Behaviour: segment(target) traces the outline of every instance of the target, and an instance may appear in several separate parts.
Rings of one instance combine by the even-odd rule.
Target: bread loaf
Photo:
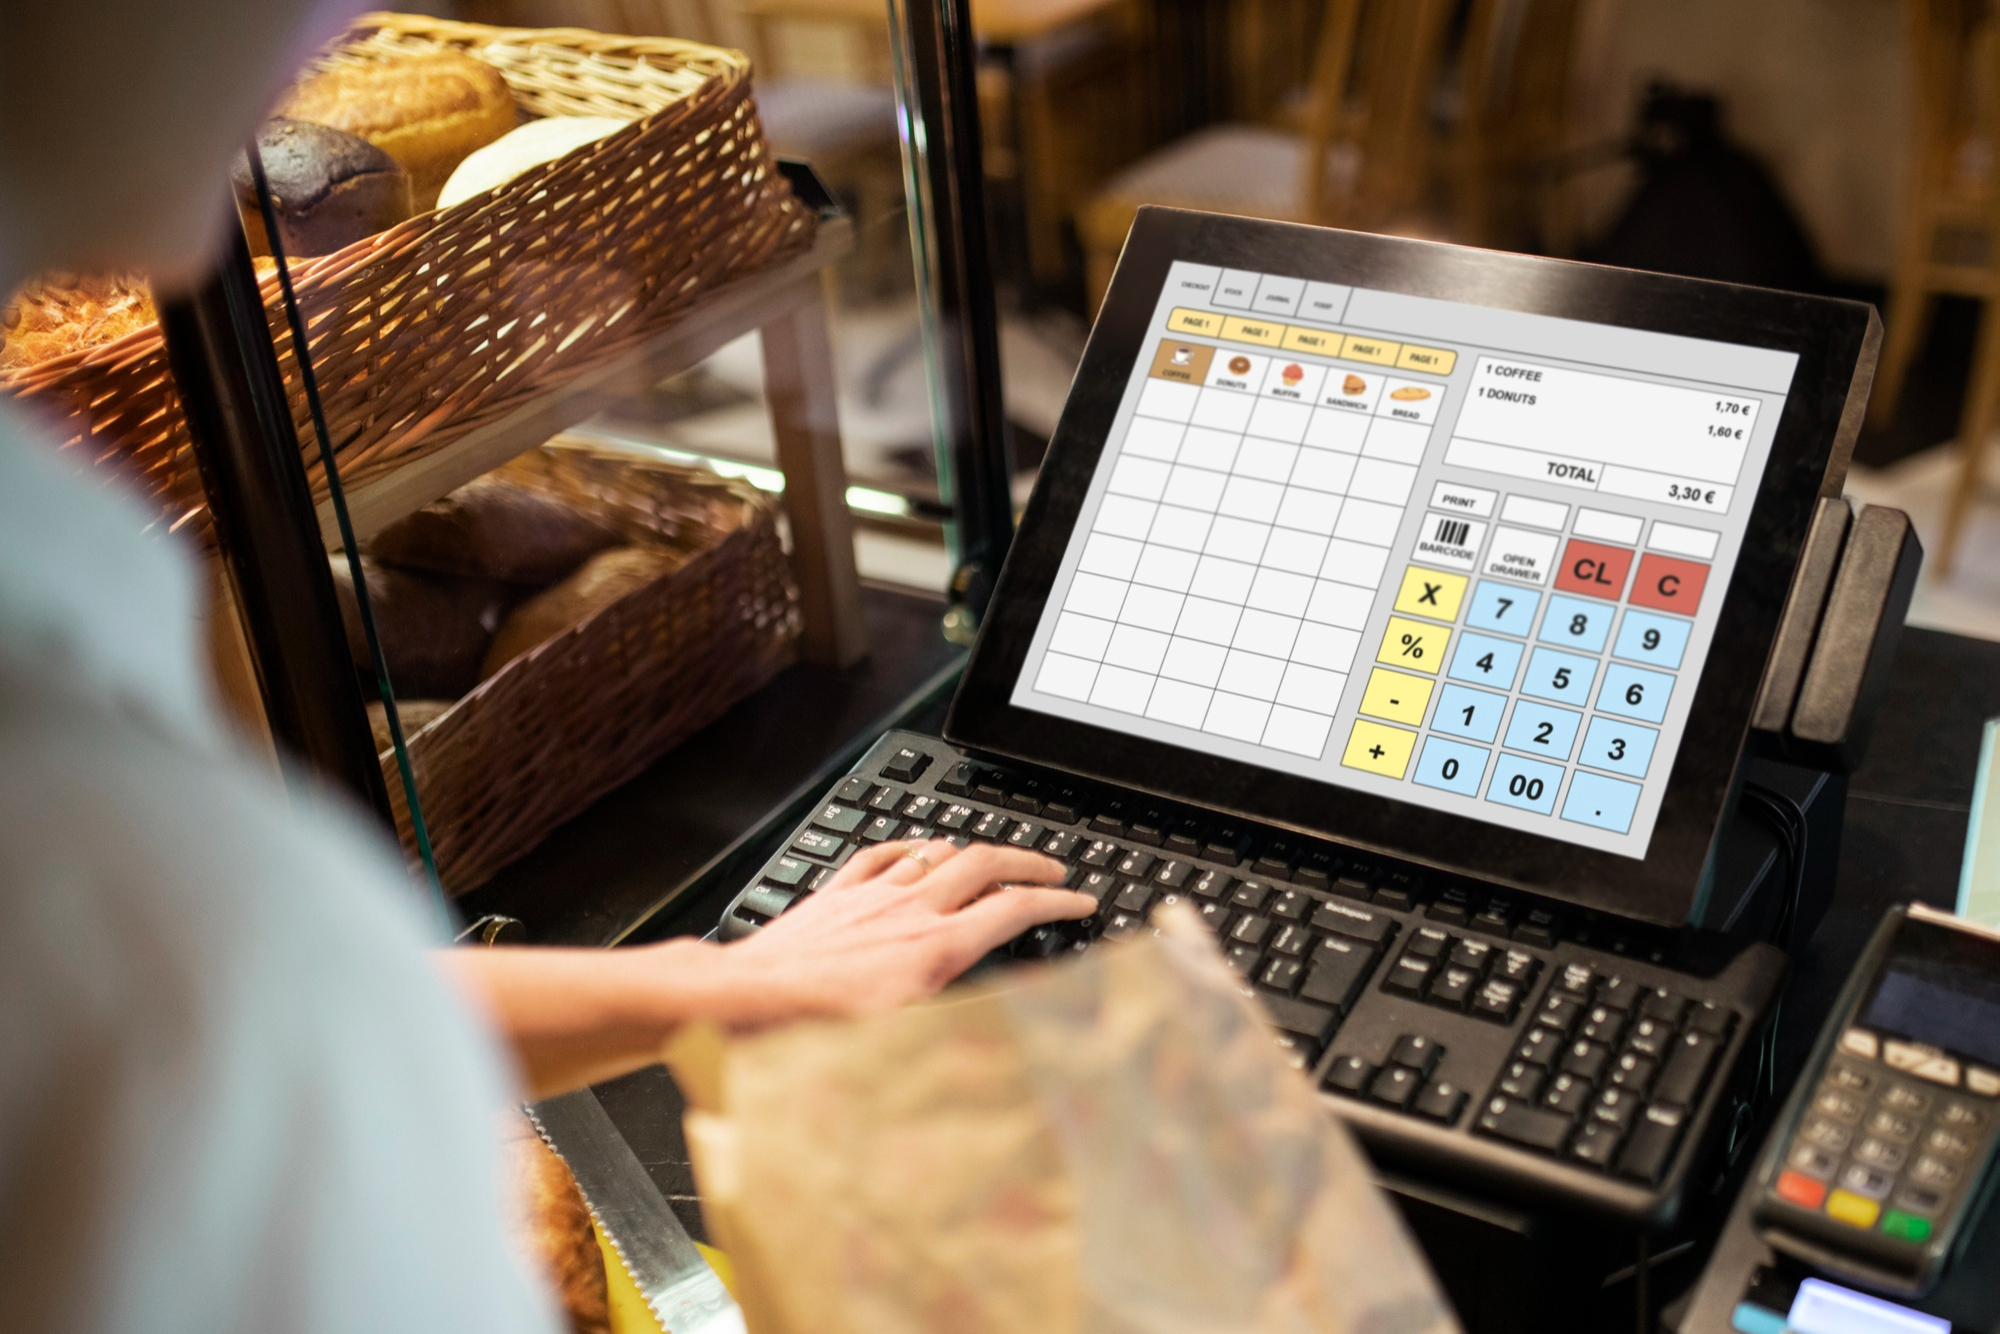
[[[257,142],[286,254],[293,258],[325,255],[379,232],[412,215],[409,175],[384,150],[353,134],[324,125],[280,117],[261,126]],[[231,179],[252,253],[270,252],[248,158],[239,156]]]
[[[587,1205],[564,1161],[537,1136],[524,1117],[509,1115],[503,1145],[513,1183],[518,1212],[513,1230],[522,1254],[546,1276],[567,1315],[572,1334],[608,1334],[610,1328],[609,1297],[603,1252],[598,1245]]]
[[[518,591],[496,581],[434,576],[385,565],[362,558],[373,616],[397,696],[457,699],[477,685],[482,657]],[[345,555],[336,555],[331,563],[353,666],[365,678],[372,678],[373,668]]]
[[[80,275],[51,272],[22,286],[0,312],[0,331],[4,331],[4,343],[0,345],[0,371],[20,369],[75,352],[108,343],[157,322],[157,314],[145,281],[137,275]]]
[[[634,592],[675,571],[687,562],[688,555],[668,548],[651,546],[620,547],[594,556],[571,577],[522,603],[505,619],[488,648],[480,671],[481,679],[489,678],[513,659]]]
[[[283,116],[315,122],[352,133],[383,149],[409,173],[414,210],[432,209],[441,187],[465,156],[514,129],[517,117],[512,95],[498,69],[453,50],[386,60],[335,64],[311,76],[293,88],[277,110]]]
[[[603,524],[538,491],[489,473],[383,529],[367,546],[375,559],[413,569],[478,576],[541,587],[567,576],[592,555],[618,543],[618,536]]]
[[[500,187],[531,168],[555,160],[628,126],[632,121],[606,117],[560,116],[532,120],[467,156],[453,172],[437,199],[437,208],[448,208],[474,195]]]

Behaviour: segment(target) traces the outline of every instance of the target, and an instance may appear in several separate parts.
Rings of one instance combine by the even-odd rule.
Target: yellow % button
[[[1420,725],[1435,685],[1432,680],[1378,667],[1373,668],[1359,708],[1361,712],[1370,716],[1413,725]]]
[[[1456,620],[1468,582],[1467,576],[1438,571],[1414,565],[1407,567],[1394,607],[1396,611],[1418,616],[1431,617],[1448,622]]]
[[[1402,779],[1407,768],[1416,737],[1415,733],[1365,720],[1356,720],[1342,759],[1343,766],[1374,773],[1394,779]]]
[[[1449,631],[1441,627],[1399,617],[1390,617],[1377,657],[1378,662],[1432,675],[1437,673],[1449,636]]]

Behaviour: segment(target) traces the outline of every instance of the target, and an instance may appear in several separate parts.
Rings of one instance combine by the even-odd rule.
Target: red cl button
[[[1629,550],[1573,539],[1568,544],[1560,563],[1556,583],[1558,590],[1611,600],[1618,600],[1633,556]]]
[[[1710,567],[1703,563],[1649,554],[1641,559],[1630,599],[1634,605],[1685,615],[1693,615],[1700,601]]]

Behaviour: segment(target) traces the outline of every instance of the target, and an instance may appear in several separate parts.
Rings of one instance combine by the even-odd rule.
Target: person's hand
[[[857,853],[827,884],[744,941],[724,947],[715,961],[746,1006],[737,1022],[756,1024],[808,1017],[854,1014],[887,1008],[931,996],[992,949],[1040,923],[1088,917],[1097,907],[1089,896],[1056,887],[1066,869],[1051,858],[1021,849],[981,844],[961,849],[943,841],[880,844]]]

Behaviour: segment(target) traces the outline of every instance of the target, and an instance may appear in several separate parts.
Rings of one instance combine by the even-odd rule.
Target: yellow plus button
[[[1467,576],[1437,571],[1414,565],[1407,567],[1394,607],[1396,611],[1411,615],[1429,617],[1448,622],[1456,620],[1468,582]]]
[[[1342,765],[1400,780],[1406,771],[1416,737],[1414,733],[1365,720],[1356,720],[1342,759]]]

